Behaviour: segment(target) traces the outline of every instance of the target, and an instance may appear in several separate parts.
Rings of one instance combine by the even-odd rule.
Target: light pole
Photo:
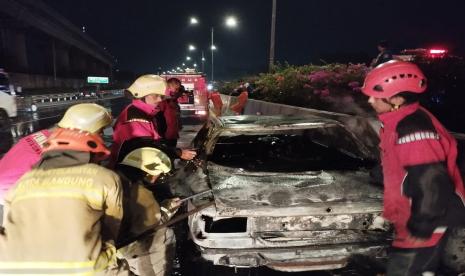
[[[205,67],[204,69],[205,65],[205,62],[204,51],[201,52],[202,56],[201,58],[202,66],[202,71],[204,74],[205,70]]]
[[[274,63],[275,45],[275,35],[276,15],[276,0],[272,0],[272,10],[271,27],[270,46],[269,66],[269,71],[271,71],[273,67]]]
[[[214,43],[214,27],[210,27],[211,33],[211,42],[210,46],[211,54],[211,81],[214,81],[214,52],[217,48]],[[225,18],[225,23],[226,27],[230,28],[234,28],[237,27],[238,22],[236,18],[233,16],[229,16]],[[190,22],[191,25],[197,25],[199,22],[195,17],[191,17]],[[205,60],[203,50],[202,52],[202,71],[204,71],[204,62]]]
[[[211,81],[214,81],[214,51],[216,48],[214,44],[214,29],[215,28],[211,27]]]

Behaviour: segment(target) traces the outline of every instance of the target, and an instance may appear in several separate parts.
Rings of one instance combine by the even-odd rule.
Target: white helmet
[[[165,79],[157,75],[150,74],[141,76],[135,80],[133,84],[127,89],[135,98],[142,98],[146,96],[151,94],[155,94],[164,96],[166,92],[167,86]]]
[[[96,133],[108,126],[112,123],[112,117],[109,111],[105,108],[97,104],[91,103],[83,103],[71,106],[65,113],[62,119],[58,123],[58,127],[62,128],[71,129],[76,129],[92,133]]]

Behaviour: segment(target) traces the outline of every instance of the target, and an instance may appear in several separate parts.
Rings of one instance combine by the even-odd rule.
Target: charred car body
[[[368,134],[374,141],[367,143],[363,141],[342,122],[318,116],[298,117],[268,116],[231,116],[213,120],[201,130],[195,142],[204,151],[204,169],[208,176],[203,187],[197,186],[192,190],[212,189],[215,205],[189,217],[189,226],[192,238],[200,250],[203,258],[219,265],[242,267],[267,266],[276,270],[295,271],[344,268],[350,258],[356,255],[383,258],[392,236],[389,227],[380,216],[382,209],[382,186],[371,185],[370,171],[376,166],[377,157],[373,148],[378,143],[375,131],[369,127]],[[196,200],[193,205],[201,204],[203,200]],[[366,132],[362,139],[367,139]]]

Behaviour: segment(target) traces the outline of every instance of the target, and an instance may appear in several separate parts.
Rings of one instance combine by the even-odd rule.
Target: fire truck
[[[407,61],[414,62],[433,62],[442,59],[453,57],[449,54],[447,49],[443,48],[432,48],[428,49],[420,48],[415,49],[406,49],[401,51],[399,55],[393,55],[394,59]]]
[[[178,102],[181,108],[181,114],[184,116],[189,116],[206,117],[208,114],[208,94],[205,75],[199,73],[191,72],[184,73],[164,74],[160,76],[167,80],[171,78],[176,78],[180,80],[186,91],[187,92],[178,98]]]

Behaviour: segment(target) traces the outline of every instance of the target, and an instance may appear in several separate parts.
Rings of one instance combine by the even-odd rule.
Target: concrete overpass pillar
[[[70,59],[69,52],[68,48],[64,45],[60,43],[56,43],[56,59],[57,71],[57,75],[63,77],[68,77],[68,76],[70,69]]]
[[[9,68],[10,66],[13,70],[22,71],[26,71],[28,68],[28,64],[25,35],[15,30],[7,29],[4,31],[6,43],[6,51],[5,56],[7,57]]]

